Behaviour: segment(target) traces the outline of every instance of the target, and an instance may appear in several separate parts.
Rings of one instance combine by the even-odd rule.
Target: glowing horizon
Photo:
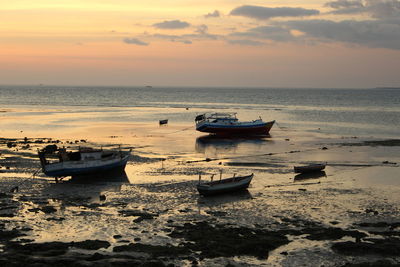
[[[400,27],[398,1],[374,0],[355,0],[350,7],[348,1],[310,1],[306,6],[294,1],[267,4],[263,1],[185,1],[177,0],[168,2],[157,0],[140,3],[124,0],[108,1],[104,0],[76,1],[16,1],[2,3],[0,10],[3,22],[0,26],[0,74],[1,84],[113,85],[132,85],[137,86],[145,84],[172,86],[237,86],[288,87],[359,87],[398,86],[400,82]]]

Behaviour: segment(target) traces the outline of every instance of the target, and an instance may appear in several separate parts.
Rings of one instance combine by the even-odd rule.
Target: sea
[[[309,131],[317,131],[329,134],[348,136],[387,138],[398,138],[400,133],[400,89],[392,88],[358,89],[300,88],[248,88],[240,87],[236,88],[190,87],[116,87],[28,86],[4,86],[0,87],[0,104],[2,109],[13,108],[38,108],[67,109],[71,111],[82,112],[89,112],[96,111],[98,115],[92,119],[97,121],[138,122],[147,122],[165,119],[178,123],[193,123],[194,115],[206,112],[236,112],[239,119],[244,120],[256,119],[260,117],[265,120],[276,120],[278,126]],[[136,107],[138,112],[123,113],[118,111],[129,109],[134,111]],[[144,113],[138,111],[144,109],[148,111]]]

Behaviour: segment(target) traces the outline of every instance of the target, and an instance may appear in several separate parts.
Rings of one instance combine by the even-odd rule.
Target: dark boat
[[[222,179],[215,181],[200,183],[200,179],[198,186],[197,184],[197,189],[200,194],[205,196],[212,195],[227,193],[242,190],[247,189],[254,175],[255,174],[250,174],[252,175],[234,177],[223,179]]]
[[[163,119],[165,120],[159,120],[159,125],[163,125],[168,124],[168,119]]]
[[[275,121],[264,122],[261,118],[256,120],[244,122],[239,121],[236,116],[236,113],[214,113],[207,117],[206,114],[199,115],[195,117],[196,126],[196,130],[201,132],[205,132],[220,135],[267,135],[275,122]]]
[[[321,171],[326,168],[326,163],[321,163],[319,164],[312,164],[304,166],[294,166],[294,172],[297,173],[304,173],[317,172]]]

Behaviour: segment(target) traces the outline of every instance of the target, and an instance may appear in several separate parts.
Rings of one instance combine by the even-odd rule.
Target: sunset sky
[[[0,84],[93,85],[140,86],[144,85],[163,86],[233,86],[278,87],[355,87],[400,86],[400,0],[345,0],[329,1],[313,0],[305,1],[285,0],[281,1],[203,0],[150,0],[146,1],[124,0],[12,0],[0,0]]]

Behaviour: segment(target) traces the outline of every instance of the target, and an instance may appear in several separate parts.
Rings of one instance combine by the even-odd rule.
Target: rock
[[[27,210],[30,212],[34,212],[37,213],[38,212],[42,209],[39,208],[32,208]]]
[[[363,238],[367,236],[365,233],[354,230],[344,230],[340,228],[318,228],[314,227],[312,228],[306,228],[301,231],[303,233],[309,234],[306,238],[310,240],[335,240],[343,238],[344,236],[348,236],[353,237],[357,239],[359,239]]]
[[[0,198],[12,198],[12,195],[10,194],[0,192]]]
[[[108,241],[96,240],[84,240],[86,241],[76,242],[71,242],[71,246],[82,249],[91,250],[97,250],[101,248],[107,248],[111,245],[110,244]]]
[[[384,161],[381,163],[386,164],[396,165],[398,163],[394,162]]]
[[[26,235],[24,234],[19,231],[15,229],[12,230],[0,230],[0,239],[1,241],[6,240],[10,240],[17,237],[24,236]]]
[[[96,253],[93,254],[93,255],[86,259],[86,260],[91,261],[95,261],[102,260],[110,257],[103,254],[101,254],[96,252]]]
[[[119,213],[126,217],[131,216],[143,217],[143,219],[153,219],[153,217],[157,217],[159,215],[154,213],[149,213],[141,211],[135,210],[122,210],[124,211],[119,211]]]
[[[57,145],[48,145],[42,150],[46,153],[55,153],[53,152],[57,151],[58,148]]]
[[[165,267],[166,265],[161,261],[148,261],[150,262],[146,262],[140,265],[142,267]]]
[[[193,251],[201,251],[201,256],[208,258],[241,256],[242,255],[255,256],[261,259],[266,259],[268,256],[268,252],[279,247],[280,246],[289,243],[288,238],[283,234],[277,232],[250,228],[243,227],[235,228],[222,225],[217,225],[213,226],[206,222],[200,222],[193,224],[185,223],[185,225],[177,227],[169,236],[173,238],[182,238],[189,241],[180,245]]]
[[[16,147],[16,143],[12,142],[7,142],[7,147],[9,148]]]
[[[209,210],[211,211],[205,211],[206,213],[214,216],[223,216],[227,215],[227,212],[221,211],[215,211]]]
[[[343,242],[339,242],[332,245],[332,249],[337,252],[344,255],[358,256],[371,255],[386,256],[390,256],[397,257],[400,253],[400,239],[396,238],[380,239],[372,239],[368,239],[369,242],[349,242],[351,241]]]
[[[180,246],[164,245],[166,246],[156,245],[150,245],[138,243],[134,243],[133,245],[132,243],[128,245],[117,246],[113,248],[114,253],[115,252],[143,252],[151,255],[155,257],[164,256],[169,256],[174,257],[178,255],[186,255],[190,253],[190,249]]]
[[[7,244],[7,250],[11,250],[18,253],[26,255],[35,255],[52,256],[56,256],[60,255],[65,254],[70,246],[70,243],[56,242],[37,243],[33,243],[22,245],[16,242],[11,242]]]
[[[400,227],[400,222],[394,222],[390,223],[386,222],[378,222],[372,223],[368,222],[365,222],[356,224],[355,225],[363,227],[376,227],[380,228],[384,227],[395,228]]]
[[[341,266],[344,267],[399,267],[399,264],[391,262],[390,260],[379,260],[375,262],[370,262],[352,263],[347,263],[344,265]]]
[[[44,207],[40,208],[41,211],[47,214],[52,213],[58,211],[52,206],[42,206]]]
[[[367,213],[374,213],[372,214],[377,215],[380,213],[378,211],[371,209],[368,208],[364,211]]]
[[[139,217],[133,220],[134,223],[138,223],[144,220],[143,217]]]
[[[55,217],[51,218],[46,218],[47,221],[62,221],[66,219],[62,217],[58,218]]]

